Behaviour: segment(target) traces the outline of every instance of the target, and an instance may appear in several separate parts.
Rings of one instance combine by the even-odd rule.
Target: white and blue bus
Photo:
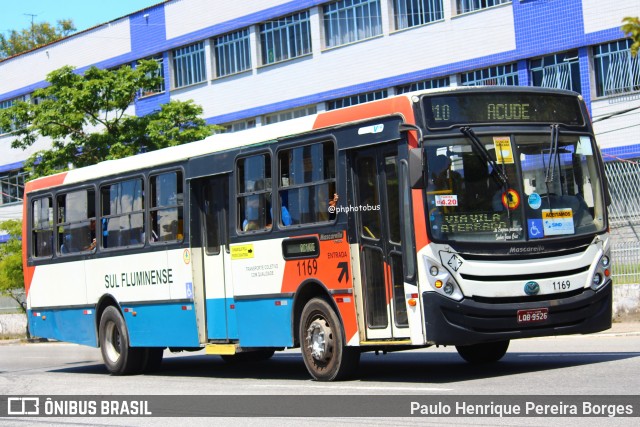
[[[214,135],[204,140],[36,179],[26,184],[24,208],[24,265],[30,332],[35,336],[99,347],[108,370],[114,374],[135,374],[159,368],[165,350],[204,350],[228,360],[265,360],[281,349],[299,347],[310,375],[317,380],[337,380],[353,374],[362,352],[399,350],[453,344],[463,358],[472,363],[496,362],[505,354],[511,339],[596,332],[610,328],[612,295],[607,215],[608,193],[600,154],[582,96],[571,92],[531,88],[479,87],[416,92],[235,133]]]

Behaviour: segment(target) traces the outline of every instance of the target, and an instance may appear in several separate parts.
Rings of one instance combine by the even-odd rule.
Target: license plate
[[[537,308],[539,309],[517,310],[517,323],[531,323],[540,322],[544,321],[548,319],[548,308]]]

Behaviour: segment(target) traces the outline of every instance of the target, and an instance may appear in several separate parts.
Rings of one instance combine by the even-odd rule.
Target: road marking
[[[640,356],[640,353],[622,353],[624,352],[616,353],[605,352],[599,353],[583,353],[578,352],[574,353],[570,353],[550,354],[522,354],[517,357],[564,357],[587,356],[628,356],[633,357]]]
[[[307,384],[305,388],[327,389],[334,390],[372,390],[389,392],[398,391],[409,391],[413,392],[428,391],[451,391],[454,389],[444,388],[409,387],[382,387],[360,386],[333,386],[313,385]],[[270,384],[272,385],[264,384],[253,384],[252,387],[267,388],[297,388],[300,386],[298,385]]]

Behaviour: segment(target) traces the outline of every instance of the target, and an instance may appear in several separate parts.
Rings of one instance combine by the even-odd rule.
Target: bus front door
[[[358,150],[354,152],[350,158],[352,178],[351,199],[358,207],[354,208],[357,238],[359,247],[362,306],[367,340],[392,339],[406,339],[410,337],[404,288],[404,278],[401,231],[401,214],[399,194],[399,175],[397,149],[396,144],[388,144],[383,146]]]
[[[201,271],[194,271],[194,276],[199,276],[203,284],[206,334],[206,341],[213,342],[226,342],[237,338],[237,331],[234,307],[232,276],[229,270],[230,262],[228,230],[229,195],[229,177],[224,175],[201,178],[193,181],[193,193],[197,200],[198,209],[192,211],[192,215],[199,215],[198,219],[192,222],[193,225],[200,225],[199,244],[195,245],[201,250],[200,264],[194,258],[194,268]]]

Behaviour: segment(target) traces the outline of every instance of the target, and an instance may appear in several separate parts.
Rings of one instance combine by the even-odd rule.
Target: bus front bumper
[[[469,299],[454,301],[438,294],[430,292],[423,293],[423,305],[425,312],[426,336],[428,344],[445,345],[469,345],[485,342],[534,337],[574,334],[584,334],[602,331],[611,328],[612,310],[612,282],[608,281],[604,286],[597,291],[586,289],[578,295],[532,302],[499,302],[493,303],[479,302]],[[526,323],[518,323],[518,310],[537,310],[546,308],[548,315],[545,320]]]

